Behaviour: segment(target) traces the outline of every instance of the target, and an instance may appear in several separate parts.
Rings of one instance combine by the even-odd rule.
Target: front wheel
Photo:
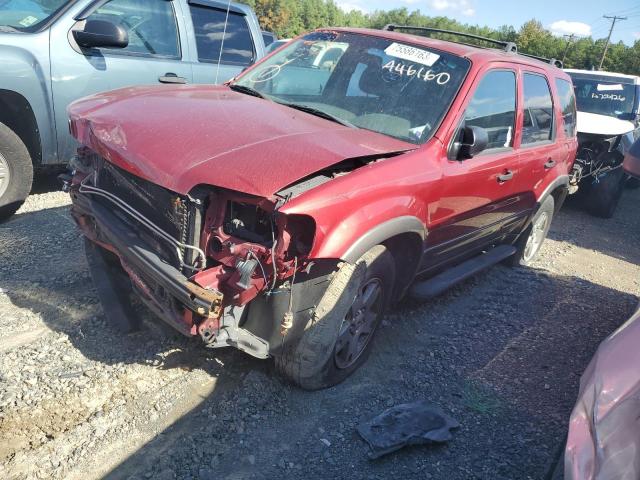
[[[395,278],[395,264],[392,256],[386,247],[379,245],[366,252],[354,265],[345,265],[335,274],[317,307],[312,320],[299,340],[292,344],[285,346],[282,353],[275,358],[276,367],[280,373],[293,383],[307,390],[315,390],[332,386],[341,382],[362,365],[368,356],[375,331],[390,300]]]
[[[520,237],[516,243],[517,252],[508,261],[514,266],[528,266],[534,261],[542,245],[548,234],[554,214],[555,208],[554,197],[548,196],[539,207],[530,224]]]
[[[33,178],[33,167],[30,155],[27,148],[20,138],[8,127],[0,123],[0,221],[5,220],[14,214],[25,201],[31,190]]]

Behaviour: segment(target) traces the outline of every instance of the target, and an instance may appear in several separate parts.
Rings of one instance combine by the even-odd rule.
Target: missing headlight
[[[230,201],[227,204],[223,229],[226,234],[251,242],[257,243],[268,246],[271,246],[273,242],[273,234],[271,218],[269,213],[255,205],[241,203]]]

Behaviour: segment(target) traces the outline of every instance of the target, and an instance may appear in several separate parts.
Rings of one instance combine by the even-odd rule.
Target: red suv
[[[407,294],[425,300],[485,267],[504,261],[526,265],[534,258],[565,195],[576,150],[574,97],[570,78],[553,64],[517,54],[515,45],[492,41],[497,48],[482,48],[400,32],[434,34],[434,30],[389,26],[384,30],[326,29],[307,34],[287,44],[224,86],[178,86],[134,87],[89,97],[70,106],[71,132],[82,144],[68,185],[73,199],[73,215],[86,237],[91,270],[107,315],[119,320],[131,318],[128,287],[160,317],[188,336],[199,336],[208,347],[233,346],[259,358],[274,357],[278,369],[295,384],[311,390],[339,383],[363,363],[384,310]]]

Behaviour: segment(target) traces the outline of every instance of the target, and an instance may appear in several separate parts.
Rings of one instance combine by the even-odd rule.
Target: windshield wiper
[[[306,105],[301,104],[289,103],[280,103],[283,105],[326,119],[340,124],[352,128],[359,128],[351,123],[347,121],[326,112]]]
[[[0,25],[0,32],[9,33],[21,33],[21,31],[14,27],[7,25]]]
[[[230,83],[229,88],[235,91],[253,96],[264,99],[267,99],[263,94],[256,90],[250,87],[238,84],[231,84]]]

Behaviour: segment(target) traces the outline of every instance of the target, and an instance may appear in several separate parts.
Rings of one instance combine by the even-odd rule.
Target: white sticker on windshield
[[[597,87],[597,91],[623,91],[624,89],[622,84],[598,84]]]
[[[385,53],[390,56],[396,57],[404,60],[416,62],[430,67],[441,57],[434,53],[421,49],[410,46],[397,43],[393,43],[385,49]]]
[[[21,20],[21,21],[18,23],[24,27],[28,27],[34,24],[38,19],[35,17],[30,15]]]

